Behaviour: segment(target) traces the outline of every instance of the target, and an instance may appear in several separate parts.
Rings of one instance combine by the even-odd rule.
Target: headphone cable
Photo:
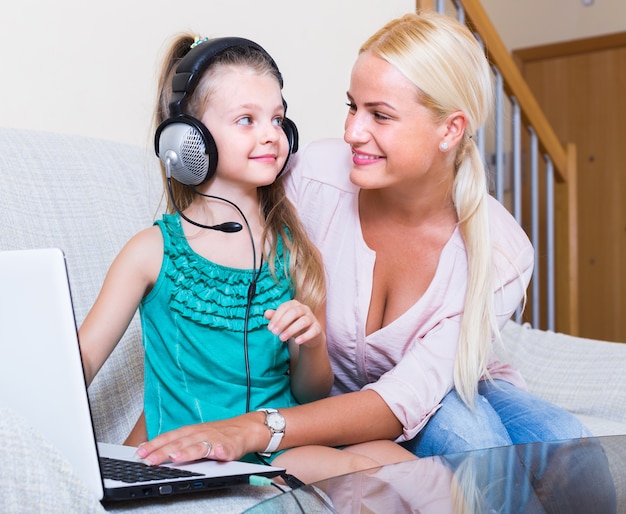
[[[244,356],[246,375],[246,413],[250,412],[251,394],[251,376],[249,356],[248,333],[248,329],[249,319],[252,301],[256,293],[256,284],[262,270],[263,258],[261,254],[261,261],[258,268],[256,263],[257,259],[256,254],[256,248],[252,231],[248,221],[242,210],[233,202],[225,198],[198,192],[195,187],[191,186],[192,190],[197,194],[201,196],[226,202],[235,208],[243,219],[250,237],[253,259],[253,273],[252,280],[248,288],[246,307],[244,322]]]
[[[205,225],[190,219],[184,214],[178,206],[174,198],[171,184],[171,180],[169,176],[167,176],[167,184],[170,200],[177,213],[185,220],[191,224],[201,228],[220,231],[223,232],[230,233],[239,232],[242,228],[242,224],[235,222],[226,222],[216,225]],[[231,204],[241,212],[235,204],[223,198],[213,197],[219,199]],[[202,193],[199,193],[193,188],[194,193],[202,195]],[[166,164],[169,168],[169,159]]]
[[[248,328],[251,305],[253,299],[256,293],[256,284],[262,270],[263,258],[261,254],[261,261],[257,270],[257,265],[256,248],[252,231],[248,221],[242,210],[233,202],[225,198],[199,192],[194,186],[190,185],[190,187],[195,194],[205,197],[222,201],[230,205],[235,208],[244,221],[250,238],[252,250],[253,261],[253,265],[252,269],[253,273],[252,280],[247,292],[246,307],[244,322],[244,356],[246,375],[246,412],[250,412],[251,394],[251,376],[248,343]],[[242,229],[242,224],[235,222],[227,222],[217,225],[212,226],[201,224],[190,219],[180,210],[174,198],[171,182],[171,159],[165,159],[166,179],[169,195],[172,204],[179,215],[188,222],[198,227],[212,230],[216,230],[229,233],[237,232]]]

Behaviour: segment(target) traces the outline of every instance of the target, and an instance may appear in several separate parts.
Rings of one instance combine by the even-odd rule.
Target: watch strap
[[[275,452],[280,444],[284,435],[284,431],[274,431],[268,424],[268,428],[271,433],[271,437],[267,447],[263,452],[259,454],[265,457],[269,457],[271,453]],[[258,411],[264,412],[267,415],[274,412],[278,412],[277,409],[269,408],[258,409]]]
[[[269,454],[275,452],[278,448],[285,432],[276,432],[272,434],[272,435],[268,445],[262,454]]]

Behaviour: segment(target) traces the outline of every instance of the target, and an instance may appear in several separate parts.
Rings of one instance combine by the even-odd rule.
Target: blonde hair
[[[442,121],[453,112],[462,110],[467,120],[466,130],[457,148],[452,196],[458,219],[458,225],[466,247],[468,266],[467,290],[455,363],[454,381],[458,394],[468,406],[472,406],[477,393],[478,381],[484,376],[490,377],[487,368],[494,338],[499,338],[499,330],[496,322],[494,305],[492,252],[488,219],[488,193],[485,167],[472,135],[486,122],[493,104],[493,88],[490,69],[483,50],[467,27],[453,18],[433,12],[422,12],[403,16],[390,22],[361,46],[360,52],[371,51],[397,68],[419,89],[419,102],[430,109],[436,121]]]
[[[296,292],[295,297],[315,311],[325,301],[325,282],[323,266],[319,252],[308,238],[304,230],[294,207],[286,196],[283,180],[279,178],[269,185],[258,188],[259,205],[265,219],[265,225],[260,247],[266,248],[266,242],[275,242],[280,236],[290,257],[285,263],[285,275],[292,280]],[[279,72],[268,56],[256,49],[237,45],[218,54],[204,72],[197,86],[184,107],[184,113],[197,119],[201,119],[201,114],[211,99],[211,95],[215,81],[224,69],[234,66],[242,66],[253,70],[260,75],[272,74],[280,84]],[[195,39],[193,35],[183,34],[175,38],[164,59],[158,85],[157,102],[154,119],[155,129],[170,116],[169,107],[172,95],[172,80],[179,62],[188,52]],[[176,204],[181,211],[187,208],[193,200],[195,193],[192,187],[171,179],[172,196]],[[271,243],[269,254],[264,255],[275,278],[278,272],[274,266],[276,254],[276,245]],[[174,204],[168,194],[167,199],[167,212],[172,213],[177,212]],[[164,166],[161,162],[161,168],[165,191],[167,187],[167,180]]]

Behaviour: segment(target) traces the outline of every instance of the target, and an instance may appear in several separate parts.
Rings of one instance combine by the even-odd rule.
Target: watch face
[[[280,413],[276,412],[271,412],[267,414],[266,421],[267,425],[273,430],[279,432],[284,431],[286,423],[284,417]]]

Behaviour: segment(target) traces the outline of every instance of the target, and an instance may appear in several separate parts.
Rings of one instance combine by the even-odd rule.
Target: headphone
[[[218,151],[215,141],[208,129],[200,120],[184,113],[185,104],[193,93],[203,74],[218,54],[232,48],[245,47],[256,49],[267,57],[278,76],[281,90],[283,86],[282,76],[274,60],[261,46],[247,39],[235,37],[224,37],[202,42],[192,47],[179,63],[172,81],[173,96],[169,105],[169,117],[158,126],[155,135],[155,152],[165,165],[167,174],[184,185],[195,186],[212,179],[217,167]],[[277,178],[284,172],[292,154],[298,151],[298,131],[294,122],[285,117],[282,124],[289,146],[288,156]],[[286,113],[287,105],[283,97],[283,103]]]

